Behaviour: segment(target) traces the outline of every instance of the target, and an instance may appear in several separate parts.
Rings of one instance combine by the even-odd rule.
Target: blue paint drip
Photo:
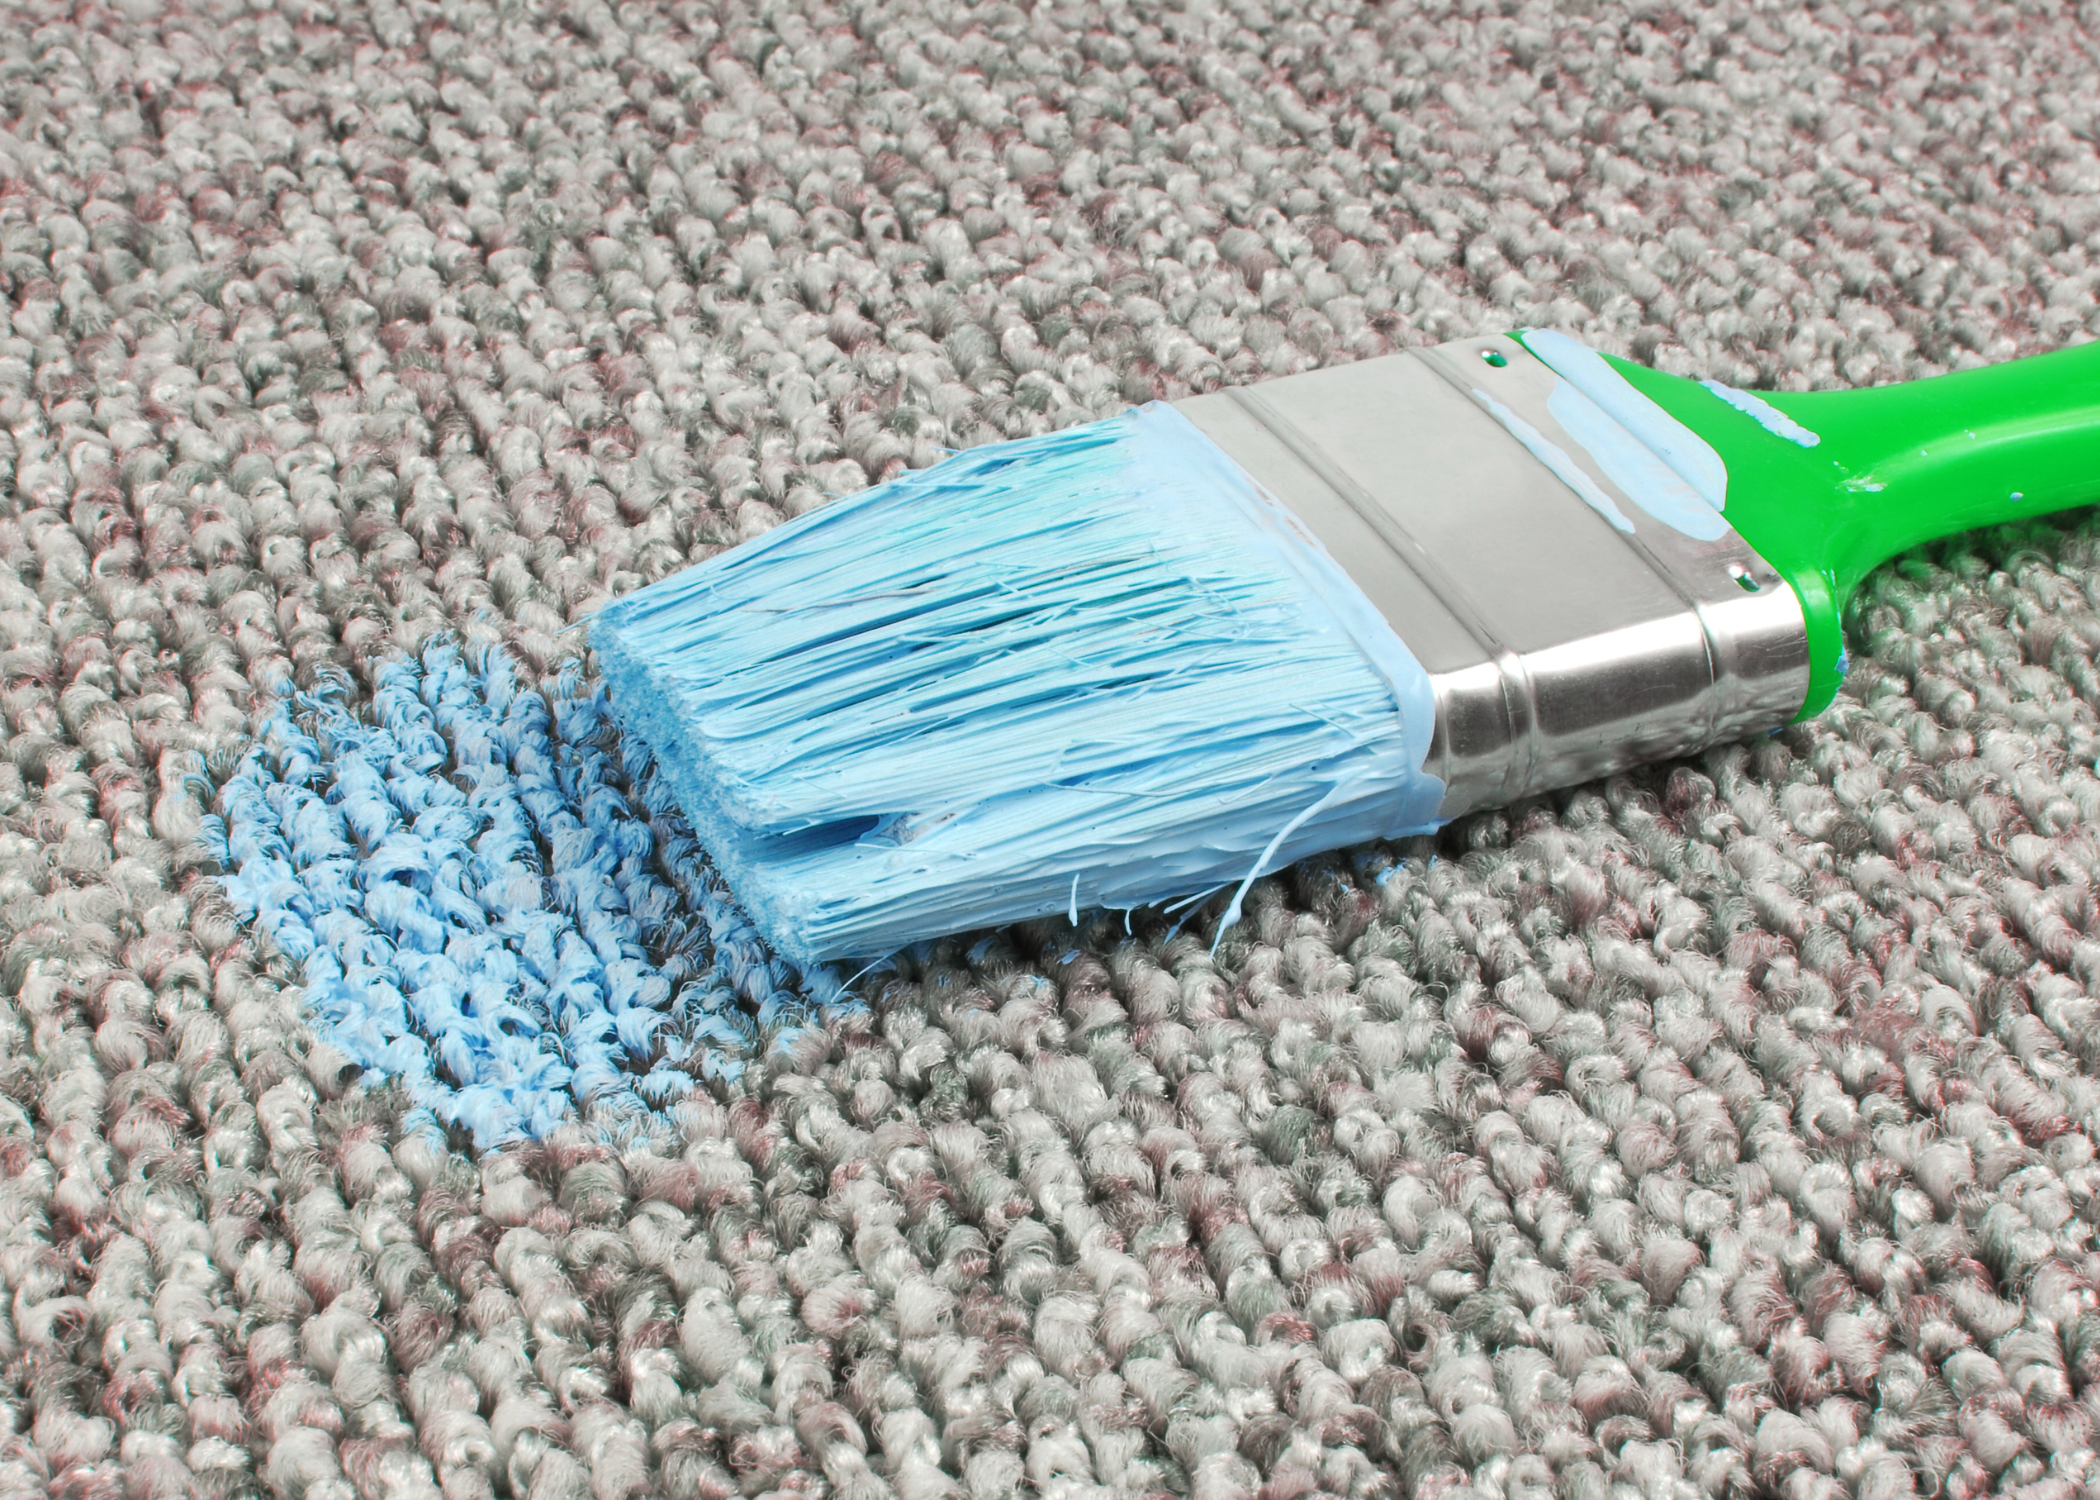
[[[980,448],[852,497],[601,609],[590,636],[628,738],[649,744],[695,830],[758,924],[782,951],[803,962],[886,953],[938,935],[1078,909],[1143,905],[1246,878],[1325,848],[1432,829],[1444,787],[1423,769],[1435,715],[1429,677],[1365,598],[1297,522],[1176,411],[1159,405],[1044,437]]]
[[[705,1078],[734,1074],[759,1045],[778,1044],[850,998],[829,972],[801,975],[766,949],[707,863],[643,751],[614,735],[602,689],[565,676],[543,691],[521,688],[508,661],[492,652],[470,664],[453,645],[380,667],[368,716],[353,714],[340,687],[278,704],[219,797],[220,816],[208,821],[228,898],[302,968],[308,1002],[327,1037],[373,1077],[400,1077],[418,1108],[472,1131],[479,1145],[542,1134],[585,1104],[615,1117],[664,1108]]]

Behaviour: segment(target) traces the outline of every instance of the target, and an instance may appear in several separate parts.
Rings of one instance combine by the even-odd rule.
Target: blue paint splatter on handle
[[[600,688],[568,674],[542,690],[523,687],[500,652],[468,659],[449,642],[379,668],[368,714],[353,713],[341,688],[279,702],[219,797],[219,816],[206,823],[230,901],[302,969],[308,1001],[324,1034],[373,1078],[399,1077],[420,1109],[471,1130],[479,1146],[544,1133],[582,1106],[615,1118],[664,1108],[704,1079],[733,1075],[762,1044],[779,1044],[850,999],[829,969],[801,973],[769,951],[708,864],[642,749],[619,741]]]

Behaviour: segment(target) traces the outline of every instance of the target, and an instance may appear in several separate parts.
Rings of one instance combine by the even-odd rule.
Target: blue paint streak
[[[1495,420],[1613,527],[1624,533],[1633,533],[1633,524],[1609,494],[1570,455],[1504,403],[1475,387],[1473,394],[1482,401]],[[1558,420],[1562,413],[1553,413]]]
[[[759,1047],[780,1042],[850,999],[832,974],[801,975],[767,950],[703,856],[643,751],[617,741],[601,688],[567,676],[543,691],[521,688],[508,661],[493,652],[470,663],[449,643],[379,668],[368,715],[353,714],[339,689],[279,703],[219,797],[217,853],[228,898],[302,968],[308,1002],[327,1037],[375,1078],[400,1077],[418,1108],[471,1130],[480,1146],[543,1133],[585,1104],[612,1118],[663,1108],[704,1079],[734,1074]]]
[[[627,737],[648,744],[709,853],[775,946],[800,962],[883,954],[938,935],[1078,909],[1134,907],[1217,886],[1327,848],[1432,829],[1444,787],[1423,769],[1435,716],[1429,677],[1370,604],[1302,527],[1178,413],[1158,405],[1057,434],[973,450],[842,501],[600,610],[590,638]]]
[[[1771,405],[1755,393],[1741,390],[1713,380],[1699,382],[1719,398],[1755,420],[1769,432],[1804,448],[1813,448],[1820,444],[1821,436]]]
[[[1595,461],[1606,477],[1652,518],[1696,540],[1713,541],[1729,533],[1729,524],[1673,469],[1574,386],[1560,379],[1548,401],[1548,410],[1567,435]]]
[[[1727,484],[1726,465],[1709,443],[1635,387],[1601,355],[1564,334],[1551,330],[1525,329],[1521,336],[1527,348],[1677,473],[1715,512],[1725,511]]]

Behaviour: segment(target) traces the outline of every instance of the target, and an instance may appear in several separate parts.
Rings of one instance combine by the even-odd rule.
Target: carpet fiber
[[[0,12],[0,1368],[0,1494],[121,1497],[1138,1496],[1552,1500],[2088,1500],[2099,1397],[2099,847],[2100,535],[2080,516],[1906,558],[1867,585],[1845,695],[1814,724],[1262,881],[1228,934],[1050,921],[936,950],[822,996],[752,939],[588,717],[573,625],[605,600],[940,451],[1416,343],[1531,323],[1739,388],[1864,384],[2045,350],[2100,325],[2100,57],[2070,4],[1202,4],[418,4],[117,2]],[[333,860],[299,735],[371,748],[355,793],[421,806],[401,868],[470,924],[517,905],[516,941],[473,951],[561,991],[582,1050],[437,1056],[372,984],[402,1064],[370,1086],[331,1037],[349,1001],[300,955],[294,915],[347,973],[384,927],[404,1008],[451,983],[407,894],[298,909],[280,878]],[[535,1109],[490,1129],[429,1102],[485,1065],[538,1081]],[[473,793],[515,841],[518,871],[468,861],[448,798]]]

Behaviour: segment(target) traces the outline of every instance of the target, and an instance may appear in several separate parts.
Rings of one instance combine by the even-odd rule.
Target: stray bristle
[[[976,449],[843,501],[602,609],[591,633],[619,720],[650,747],[700,837],[757,923],[783,952],[800,961],[878,955],[932,936],[1081,908],[1138,906],[1227,884],[1323,848],[1431,827],[1443,787],[1421,771],[1435,712],[1427,676],[1354,585],[1288,514],[1178,412],[1157,405],[1056,434]]]

